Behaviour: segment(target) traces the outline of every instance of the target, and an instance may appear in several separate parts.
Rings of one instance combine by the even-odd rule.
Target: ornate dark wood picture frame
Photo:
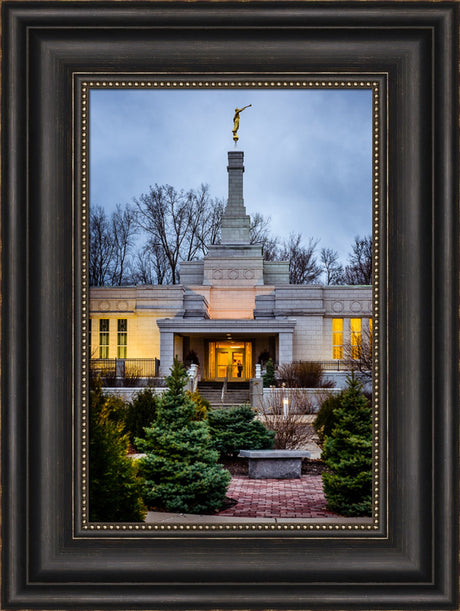
[[[458,3],[214,2],[12,2],[3,2],[2,247],[3,292],[2,323],[3,604],[5,608],[285,609],[344,608],[456,609],[458,596]],[[380,135],[378,213],[373,220],[377,255],[374,259],[374,299],[378,320],[379,361],[374,371],[380,409],[375,415],[374,430],[386,431],[375,461],[378,505],[371,528],[320,528],[157,528],[144,529],[131,525],[91,525],[84,522],[86,461],[84,444],[87,382],[82,365],[87,358],[83,341],[88,303],[85,273],[87,210],[81,206],[87,187],[81,153],[85,151],[85,90],[94,75],[116,76],[136,85],[170,79],[179,86],[190,87],[199,80],[231,83],[236,87],[266,79],[267,88],[284,82],[294,87],[314,78],[347,82],[351,75],[382,92],[385,133]]]

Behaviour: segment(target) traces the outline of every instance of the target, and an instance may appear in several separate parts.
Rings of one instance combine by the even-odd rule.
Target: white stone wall
[[[235,319],[228,323],[228,332],[238,333],[238,320],[252,319],[256,295],[274,295],[273,310],[267,313],[267,322],[272,317],[296,321],[294,334],[280,334],[277,340],[279,364],[296,360],[332,360],[332,318],[343,318],[343,344],[349,343],[351,318],[362,318],[362,333],[366,333],[372,305],[372,291],[370,287],[329,287],[285,285],[281,287],[265,286],[226,287],[198,286],[191,287],[195,293],[203,295],[209,303],[209,313],[212,319]],[[178,285],[131,288],[91,288],[90,293],[90,314],[92,321],[92,337],[91,354],[93,358],[99,358],[99,319],[108,318],[110,322],[109,358],[116,358],[117,346],[117,319],[126,318],[128,322],[127,358],[158,358],[168,364],[175,354],[182,354],[181,339],[174,340],[174,334],[165,334],[164,343],[160,350],[160,335],[157,322],[166,318],[182,320],[185,288]],[[195,350],[199,356],[201,367],[204,363],[203,340],[191,338],[190,348]],[[254,360],[268,344],[268,340],[255,334]]]
[[[325,343],[325,339],[323,335],[323,318],[319,316],[301,317],[296,315],[295,319],[297,320],[293,341],[293,360],[324,360],[326,350]]]

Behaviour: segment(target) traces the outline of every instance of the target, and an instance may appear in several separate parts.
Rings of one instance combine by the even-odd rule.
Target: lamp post
[[[284,397],[283,400],[283,419],[286,420],[288,416],[289,410],[289,401],[288,397]]]

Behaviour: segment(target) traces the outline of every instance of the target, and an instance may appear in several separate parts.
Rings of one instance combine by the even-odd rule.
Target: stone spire
[[[249,244],[250,240],[249,237],[250,217],[246,213],[243,196],[244,152],[240,150],[228,151],[228,201],[222,219],[222,244]]]
[[[239,150],[228,151],[228,200],[222,219],[222,243],[209,245],[207,254],[202,261],[187,261],[180,264],[181,283],[186,287],[203,286],[210,286],[218,291],[231,287],[236,292],[228,294],[225,298],[226,307],[234,309],[233,314],[239,309],[236,304],[240,301],[237,289],[265,285],[289,284],[289,262],[263,261],[262,244],[251,244],[249,235],[250,217],[246,213],[243,196],[244,153]],[[188,296],[185,305],[186,317],[202,316],[201,301]],[[211,302],[218,303],[218,292],[210,293],[211,311],[214,307],[222,309],[220,305],[213,306]],[[266,309],[258,306],[263,316],[267,317]],[[229,318],[239,318],[233,315]]]

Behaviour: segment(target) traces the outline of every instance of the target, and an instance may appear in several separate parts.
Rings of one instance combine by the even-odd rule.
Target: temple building
[[[243,194],[244,152],[236,149],[228,152],[228,201],[223,215],[221,244],[211,246],[203,260],[180,263],[180,285],[164,285],[104,288],[94,287],[90,289],[91,356],[95,359],[149,359],[159,361],[159,376],[168,375],[174,356],[184,361],[192,352],[198,357],[201,380],[247,380],[254,377],[256,364],[262,355],[269,355],[276,364],[298,361],[321,361],[331,369],[344,358],[343,347],[351,343],[358,344],[362,333],[369,328],[372,309],[372,290],[370,286],[289,285],[289,262],[263,261],[262,245],[250,244],[250,219],[246,212]]]

